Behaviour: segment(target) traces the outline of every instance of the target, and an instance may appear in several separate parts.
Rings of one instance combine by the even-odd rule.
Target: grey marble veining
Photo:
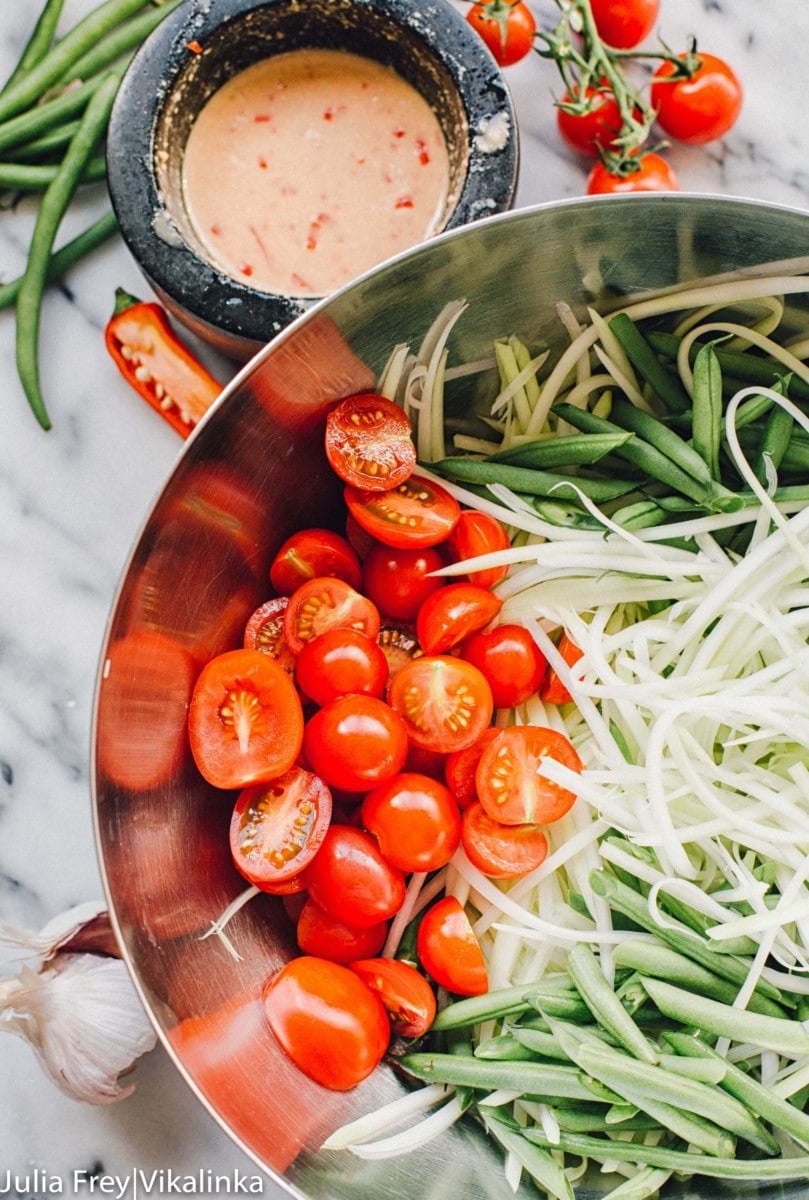
[[[0,921],[36,928],[61,909],[100,894],[90,815],[88,768],[91,708],[98,654],[118,579],[142,519],[181,448],[176,435],[130,393],[103,349],[102,332],[117,284],[146,295],[139,272],[120,242],[111,242],[48,294],[42,325],[42,375],[54,428],[45,435],[29,413],[14,368],[14,320],[0,312],[0,904]],[[26,1044],[0,1033],[0,1191],[10,1170],[46,1196],[48,1180],[61,1179],[68,1193],[74,1170],[127,1176],[134,1171],[255,1171],[199,1106],[160,1049],[140,1063],[134,1097],[107,1108],[90,1108],[69,1100],[47,1083]],[[724,143],[701,148],[675,147],[670,156],[684,190],[739,195],[802,208],[809,208],[809,128],[805,116],[804,48],[809,37],[809,13],[804,0],[779,0],[777,8],[752,0],[663,0],[660,31],[668,44],[679,48],[693,31],[702,47],[732,60],[746,86],[742,119]],[[533,58],[507,72],[520,119],[522,161],[517,206],[581,194],[586,168],[556,136],[551,97],[560,89],[552,66]],[[20,272],[34,209],[25,201],[0,210],[0,280]],[[0,5],[0,79],[10,70],[39,11],[39,0]],[[64,236],[77,232],[99,208],[99,197],[90,193],[65,225]],[[91,8],[90,0],[66,0],[63,21],[65,27]],[[546,0],[535,7],[545,25],[553,22],[554,5]],[[211,365],[224,381],[233,367],[217,359]]]

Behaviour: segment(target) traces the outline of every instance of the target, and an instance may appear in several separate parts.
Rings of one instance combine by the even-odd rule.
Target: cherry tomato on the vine
[[[672,62],[664,61],[653,74],[650,96],[652,107],[656,110],[658,124],[670,136],[688,144],[703,144],[723,137],[734,125],[741,111],[743,96],[742,86],[735,72],[724,60],[712,54],[694,52],[699,64],[689,79],[671,80],[676,68]],[[685,61],[691,57],[691,53],[678,56]]]
[[[463,813],[462,844],[469,861],[488,877],[498,879],[513,879],[522,877],[540,866],[547,856],[548,848],[547,838],[541,827],[535,824],[507,825],[490,817],[479,801],[475,801]]]
[[[388,688],[388,702],[401,715],[411,742],[419,747],[444,753],[450,753],[473,743],[490,723],[494,711],[491,690],[483,674],[473,665],[453,656],[426,655],[404,665],[392,678]]]
[[[284,774],[271,782],[243,789],[235,805],[230,826],[230,843],[233,860],[238,870],[252,883],[260,888],[279,884],[298,874],[313,859],[323,840],[331,820],[332,804],[330,791],[319,777],[294,765]]]
[[[603,162],[599,162],[594,165],[587,178],[586,191],[588,195],[642,192],[675,191],[679,190],[679,184],[675,172],[664,158],[652,150],[637,157],[637,169],[625,174],[613,174]]]
[[[651,33],[658,18],[661,0],[590,0],[590,7],[599,37],[610,46],[616,49],[630,49],[636,46]]]
[[[356,958],[378,955],[385,943],[388,927],[386,920],[365,926],[350,925],[339,920],[308,897],[302,907],[296,923],[296,935],[299,948],[303,953],[317,956],[348,965]]]
[[[464,642],[460,651],[462,657],[479,668],[490,684],[495,708],[509,708],[518,706],[536,693],[546,674],[547,662],[527,628],[513,624],[502,624],[490,631],[477,633]]]
[[[422,476],[413,474],[404,483],[386,492],[365,491],[350,486],[345,488],[344,496],[349,512],[359,525],[378,540],[390,546],[406,548],[422,548],[436,545],[446,539],[452,531],[460,516],[460,506],[453,496],[439,484],[429,481]]]
[[[417,955],[427,974],[438,984],[459,995],[479,995],[488,991],[488,976],[482,951],[465,910],[455,896],[445,896],[428,909],[420,922],[417,934]]]
[[[510,541],[505,529],[495,517],[475,510],[463,510],[452,532],[447,540],[445,548],[450,562],[455,563],[497,551],[509,548]],[[470,571],[466,576],[467,581],[483,588],[492,588],[505,577],[508,571],[507,565]]]
[[[378,543],[368,553],[363,564],[362,587],[364,593],[386,617],[399,621],[414,621],[422,604],[430,594],[443,587],[447,580],[432,573],[444,567],[444,560],[439,550],[434,547],[418,549],[397,548]]]
[[[402,769],[408,752],[408,734],[404,720],[389,704],[373,696],[349,694],[330,701],[311,716],[304,729],[303,747],[307,762],[330,786],[345,792],[363,792],[390,778]]]
[[[269,576],[271,585],[279,595],[290,596],[303,582],[318,577],[334,576],[344,580],[353,587],[359,588],[361,576],[359,558],[347,539],[329,529],[317,528],[308,528],[297,532],[285,541],[276,553],[270,567]]]
[[[348,1090],[369,1076],[383,1058],[390,1042],[390,1023],[380,997],[347,967],[315,956],[294,958],[266,982],[262,992],[264,1013],[270,1029],[287,1055],[304,1074],[324,1086],[336,1090]]]
[[[478,32],[500,66],[510,66],[526,57],[532,48],[536,29],[536,21],[529,7],[521,0],[478,0],[467,12],[466,19]]]
[[[433,991],[426,979],[411,964],[395,959],[370,956],[350,963],[350,967],[380,998],[388,1014],[393,1030],[402,1037],[410,1039],[421,1037],[428,1032],[436,1013],[436,1003]]]
[[[333,824],[327,833],[319,851],[306,870],[306,883],[311,899],[332,916],[351,926],[370,926],[389,919],[400,909],[405,893],[404,873],[386,860],[374,838],[366,831],[349,826]]]
[[[351,693],[382,697],[386,686],[389,672],[386,656],[377,642],[356,629],[338,628],[326,631],[304,646],[295,662],[295,679],[299,687],[307,698],[322,706],[339,697]]]
[[[333,470],[346,483],[362,489],[387,490],[396,487],[408,478],[416,465],[416,451],[411,435],[411,422],[403,410],[394,402],[373,393],[360,393],[342,401],[327,415],[325,439],[326,456]]]
[[[461,822],[458,805],[448,787],[431,777],[414,772],[403,772],[367,793],[362,805],[362,820],[365,827],[375,836],[386,859],[405,872],[428,872],[444,867],[460,844]]]
[[[303,732],[303,716],[301,702],[289,674],[273,659],[260,651],[242,649],[225,652],[212,659],[201,671],[191,697],[188,718],[188,733],[194,760],[203,777],[215,787],[230,789],[273,780],[291,768],[301,750]]]
[[[556,821],[567,813],[575,801],[575,793],[541,774],[543,762],[547,757],[578,773],[582,768],[581,760],[572,744],[564,734],[546,727],[522,725],[501,730],[485,749],[476,770],[476,784],[478,799],[489,816],[504,824],[547,824]]]
[[[298,655],[303,646],[328,630],[336,628],[349,628],[358,630],[374,640],[378,635],[381,623],[378,610],[369,600],[344,580],[334,577],[317,577],[302,584],[291,594],[284,616],[284,636],[291,651]]]
[[[564,141],[578,153],[591,157],[597,157],[600,151],[612,149],[616,143],[616,137],[621,131],[623,122],[619,106],[614,95],[609,89],[589,86],[585,91],[585,102],[581,107],[581,111],[573,111],[578,98],[566,91],[556,109],[557,128]]]
[[[492,621],[502,607],[502,600],[491,590],[469,583],[450,583],[427,597],[418,613],[415,631],[426,654],[441,654],[453,649],[473,634],[481,630]]]

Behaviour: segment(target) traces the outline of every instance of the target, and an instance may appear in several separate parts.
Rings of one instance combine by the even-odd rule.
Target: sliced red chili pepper
[[[187,437],[221,392],[223,387],[192,354],[176,335],[163,308],[157,303],[141,301],[118,287],[115,309],[105,329],[106,347],[127,382],[183,437]]]

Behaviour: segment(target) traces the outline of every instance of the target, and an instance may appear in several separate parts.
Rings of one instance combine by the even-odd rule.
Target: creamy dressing
[[[261,290],[296,296],[323,296],[388,257],[417,243],[440,227],[449,193],[449,155],[439,122],[425,99],[394,71],[362,56],[337,50],[303,49],[280,54],[251,66],[224,84],[204,106],[190,132],[183,163],[184,200],[192,227],[213,261],[224,273]]]

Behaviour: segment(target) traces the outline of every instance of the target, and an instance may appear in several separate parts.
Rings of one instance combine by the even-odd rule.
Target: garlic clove
[[[114,954],[118,953],[105,905],[99,901],[91,901],[77,905],[54,917],[36,934],[0,923],[0,944],[33,954],[45,961],[49,961],[63,948],[74,942],[78,943],[75,948],[92,949]],[[92,937],[95,944],[84,944]]]

